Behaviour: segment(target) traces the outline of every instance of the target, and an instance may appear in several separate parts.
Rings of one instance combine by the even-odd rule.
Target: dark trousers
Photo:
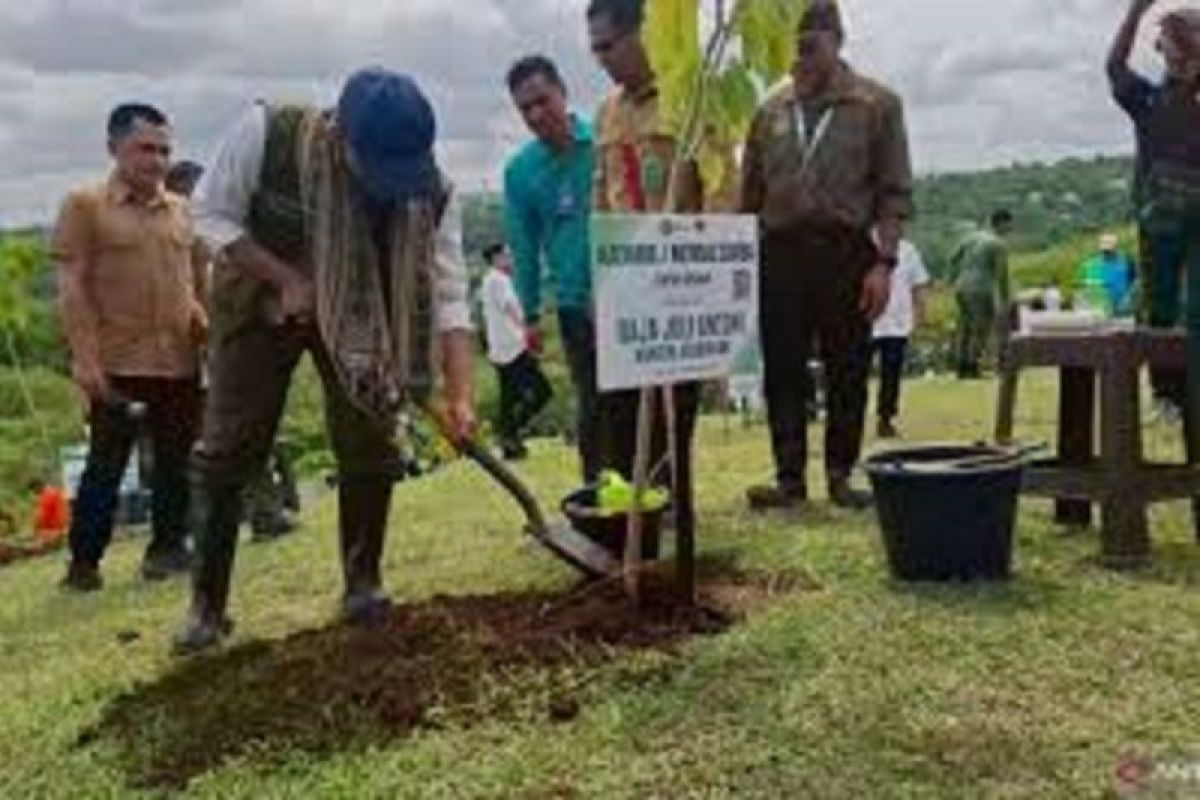
[[[245,488],[265,469],[285,405],[292,374],[305,352],[312,356],[324,388],[326,425],[338,470],[339,490],[339,533],[347,594],[373,591],[381,586],[380,568],[394,479],[401,464],[390,426],[373,418],[353,403],[342,387],[332,360],[315,329],[277,328],[257,319],[243,324],[214,315],[210,362],[210,385],[204,414],[203,438],[193,458],[195,478],[201,495],[197,504],[197,561],[193,570],[194,611],[214,620],[223,618],[235,556]]]
[[[601,467],[601,422],[599,407],[596,368],[596,351],[594,322],[589,312],[583,309],[561,308],[558,315],[562,342],[576,396],[576,428],[577,444],[580,456],[584,483],[589,485],[598,479]]]
[[[520,445],[523,429],[545,406],[552,395],[552,390],[536,359],[527,351],[508,364],[497,366],[500,388],[500,410],[499,431],[504,445]]]
[[[825,441],[825,467],[830,479],[847,478],[860,457],[867,397],[867,380],[870,357],[870,324],[859,309],[863,278],[874,258],[873,245],[865,234],[841,228],[812,227],[767,235],[763,241],[761,283],[761,335],[764,355],[765,389],[778,485],[803,486],[808,452],[807,433],[808,365],[814,341],[819,342],[827,389],[827,425]]]
[[[900,397],[908,345],[908,339],[904,337],[883,337],[873,340],[873,351],[878,353],[880,361],[880,384],[876,411],[878,419],[890,421],[898,417]]]
[[[1143,272],[1148,278],[1147,286],[1149,298],[1148,320],[1151,327],[1169,329],[1178,326],[1185,316],[1182,312],[1183,281],[1186,273],[1188,293],[1188,323],[1190,329],[1192,316],[1199,317],[1200,297],[1192,298],[1200,288],[1200,274],[1192,274],[1195,269],[1189,265],[1189,249],[1196,246],[1188,242],[1197,238],[1185,228],[1161,225],[1142,232],[1149,263]],[[1187,395],[1187,370],[1156,368],[1151,371],[1151,381],[1155,398],[1168,401],[1183,409]],[[1200,258],[1198,254],[1192,254],[1191,259]]]
[[[994,297],[985,293],[957,291],[956,296],[958,315],[955,355],[957,373],[960,378],[978,377],[981,373],[983,358],[998,331],[997,322],[998,313]]]
[[[143,403],[146,408],[144,417],[136,419],[128,413],[127,402],[95,403],[90,410],[90,442],[87,462],[74,503],[69,541],[73,560],[80,564],[99,565],[111,540],[120,486],[134,445],[142,429],[148,433],[153,449],[153,469],[150,475],[152,495],[152,539],[148,549],[150,555],[169,553],[184,546],[187,534],[189,490],[188,463],[196,432],[199,409],[199,389],[197,381],[142,377],[110,377],[114,395],[124,400]]]

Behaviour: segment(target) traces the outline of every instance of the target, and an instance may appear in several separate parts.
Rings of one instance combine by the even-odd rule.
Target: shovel
[[[511,496],[520,507],[526,519],[525,532],[554,555],[590,577],[601,578],[618,576],[623,566],[610,552],[571,526],[565,518],[548,523],[536,498],[515,472],[473,438],[459,438],[441,410],[422,404],[421,409],[427,414],[459,454],[471,460]]]
[[[977,454],[933,461],[897,461],[893,464],[896,469],[907,472],[926,474],[944,474],[948,472],[982,469],[995,466],[1013,465],[1026,461],[1032,456],[1047,449],[1046,443],[1037,443],[1016,448],[981,454]]]
[[[601,578],[620,576],[623,566],[611,553],[571,526],[565,518],[549,524],[535,497],[516,474],[474,439],[458,437],[441,409],[427,404],[419,404],[420,408],[434,423],[459,454],[474,462],[509,494],[521,508],[526,518],[525,531],[555,556],[590,577]],[[268,320],[277,325],[286,324],[277,302],[270,302],[266,310]]]

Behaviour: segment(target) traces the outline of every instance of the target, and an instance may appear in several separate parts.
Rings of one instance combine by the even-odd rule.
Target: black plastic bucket
[[[593,486],[576,491],[563,500],[561,510],[575,529],[606,549],[618,559],[623,558],[629,518],[626,514],[611,516],[601,515],[597,509],[597,489]],[[642,559],[646,561],[658,560],[660,553],[660,533],[663,510],[643,513],[642,532]]]
[[[939,445],[902,448],[875,455],[867,460],[866,469],[873,485],[878,515],[891,572],[897,579],[908,581],[1005,580],[1011,575],[1013,533],[1025,462],[1023,458],[1007,451],[984,447]]]

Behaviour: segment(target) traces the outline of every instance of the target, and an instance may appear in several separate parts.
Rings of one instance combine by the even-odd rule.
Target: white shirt
[[[481,303],[485,321],[489,361],[500,366],[509,365],[526,351],[526,342],[522,308],[516,293],[510,276],[497,269],[489,269],[480,287]]]
[[[267,138],[267,110],[263,104],[254,104],[231,126],[210,162],[198,187],[192,208],[196,230],[213,252],[218,254],[246,234],[246,225],[253,197],[258,190]],[[471,326],[468,298],[469,285],[462,244],[462,207],[456,193],[452,193],[438,228],[435,246],[437,325],[438,331],[469,330]]]
[[[930,277],[919,251],[911,242],[905,240],[900,243],[897,254],[898,262],[892,274],[890,299],[884,314],[875,322],[873,334],[875,338],[907,338],[912,334],[915,327],[913,290],[930,285]]]

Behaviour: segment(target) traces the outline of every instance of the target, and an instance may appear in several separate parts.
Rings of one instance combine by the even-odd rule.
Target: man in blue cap
[[[214,646],[232,629],[226,611],[244,488],[268,459],[294,368],[305,351],[311,354],[324,384],[330,437],[339,469],[339,524],[345,587],[343,614],[350,622],[371,623],[388,611],[380,567],[394,477],[400,466],[392,435],[395,416],[408,401],[426,402],[440,370],[446,413],[456,435],[468,436],[474,424],[470,385],[471,357],[467,274],[462,256],[460,208],[433,155],[436,127],[432,106],[411,78],[373,67],[350,76],[334,110],[256,103],[228,132],[198,190],[195,209],[197,229],[220,259],[213,280],[209,393],[195,473],[203,519],[197,519],[197,559],[190,612],[175,642],[178,653],[196,652]]]

